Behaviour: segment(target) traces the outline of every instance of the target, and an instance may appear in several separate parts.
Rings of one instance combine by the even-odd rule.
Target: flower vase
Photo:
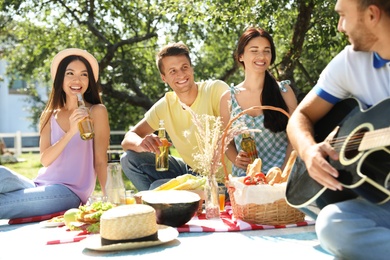
[[[205,199],[205,208],[206,218],[209,219],[215,218],[219,218],[220,214],[219,206],[218,191],[218,182],[217,182],[214,174],[208,174],[206,183],[204,187]]]

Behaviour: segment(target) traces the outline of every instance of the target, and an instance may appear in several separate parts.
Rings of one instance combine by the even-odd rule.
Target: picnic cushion
[[[25,223],[38,222],[51,219],[51,218],[62,215],[66,212],[64,211],[60,211],[62,212],[57,212],[49,214],[37,216],[28,217],[18,218],[9,219],[8,224],[21,224]]]

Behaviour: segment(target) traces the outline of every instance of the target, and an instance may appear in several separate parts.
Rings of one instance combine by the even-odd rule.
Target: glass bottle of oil
[[[159,123],[158,136],[162,144],[159,148],[160,153],[158,155],[156,152],[156,170],[159,171],[167,171],[169,167],[168,159],[169,149],[168,141],[166,137],[166,132],[163,119],[162,121],[161,119]]]
[[[86,140],[92,139],[94,136],[94,132],[92,120],[88,114],[88,117],[86,117],[80,121],[78,125],[81,138],[81,139]],[[78,106],[82,108],[85,108],[88,112],[89,113],[88,109],[85,105],[85,103],[81,94],[82,93],[78,93],[77,95],[78,101]]]
[[[255,142],[254,140],[251,136],[249,132],[246,132],[242,134],[241,147],[243,151],[247,152],[248,156],[251,160],[251,164],[258,156]]]

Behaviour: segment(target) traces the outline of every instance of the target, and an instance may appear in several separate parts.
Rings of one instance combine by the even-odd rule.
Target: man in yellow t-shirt
[[[122,142],[122,146],[125,152],[121,158],[122,168],[125,174],[139,191],[151,189],[169,179],[191,172],[195,167],[192,154],[199,152],[195,135],[196,128],[193,123],[191,114],[182,107],[181,103],[187,104],[196,114],[205,114],[219,116],[220,96],[229,88],[225,82],[219,80],[199,82],[194,82],[194,72],[189,54],[189,50],[185,44],[178,42],[163,47],[157,55],[157,64],[162,80],[170,86],[173,91],[166,93],[164,97],[155,103],[142,120],[135,125],[131,130],[127,132]],[[159,151],[157,147],[162,144],[158,136],[154,133],[159,127],[160,120],[164,120],[164,125],[167,133],[181,158],[169,155],[169,169],[165,171],[155,171],[155,153]]]

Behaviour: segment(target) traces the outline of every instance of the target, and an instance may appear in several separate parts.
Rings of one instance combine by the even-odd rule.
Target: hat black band
[[[138,242],[149,241],[154,241],[158,240],[158,235],[156,231],[154,234],[147,236],[134,239],[130,239],[118,240],[104,239],[106,238],[101,237],[101,244],[104,245],[108,245],[120,243]]]

